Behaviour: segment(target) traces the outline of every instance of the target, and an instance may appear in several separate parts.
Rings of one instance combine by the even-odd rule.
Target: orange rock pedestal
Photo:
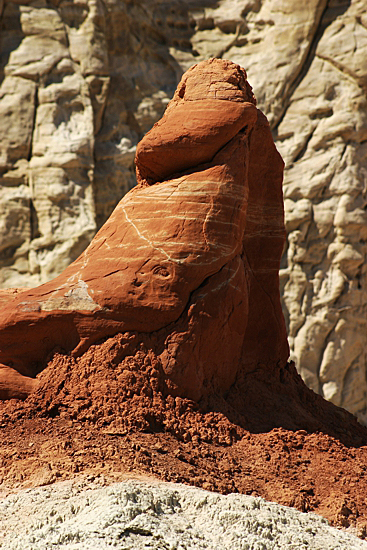
[[[55,351],[79,357],[92,345],[118,333],[126,340],[127,355],[132,355],[131,344],[133,339],[136,352],[142,344],[162,367],[169,393],[198,400],[215,392],[224,395],[233,384],[240,372],[253,372],[260,364],[272,370],[283,368],[288,358],[287,336],[279,299],[278,268],[285,238],[282,192],[283,162],[275,147],[266,117],[258,110],[244,70],[229,61],[213,59],[196,65],[185,73],[163,117],[140,142],[136,156],[138,185],[124,197],[84,253],[57,278],[37,288],[1,297],[0,332],[0,398],[23,397],[36,386],[36,375],[42,371]]]

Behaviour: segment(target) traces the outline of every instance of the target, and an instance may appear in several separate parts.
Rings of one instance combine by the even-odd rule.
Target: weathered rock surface
[[[285,160],[285,204],[288,241],[281,274],[284,311],[289,332],[292,355],[307,383],[322,395],[366,419],[367,402],[366,361],[366,219],[365,208],[367,28],[364,0],[313,0],[303,4],[294,0],[204,1],[120,0],[115,2],[44,3],[40,6],[21,2],[0,2],[1,21],[0,108],[1,117],[0,242],[0,286],[35,286],[60,273],[84,249],[97,228],[104,223],[123,194],[134,184],[132,164],[137,142],[161,116],[183,71],[198,61],[212,57],[226,57],[245,67],[256,90],[259,105],[268,117],[277,146]]]
[[[22,291],[4,303],[0,318],[0,380],[3,398],[14,397],[14,376],[9,378],[9,367],[25,376],[25,391],[33,385],[29,380],[45,367],[49,355],[58,349],[78,356],[99,340],[122,331],[128,344],[134,333],[149,335],[155,345],[151,344],[177,394],[198,400],[212,391],[226,392],[234,382],[242,364],[252,371],[259,362],[281,369],[289,358],[285,327],[280,305],[278,269],[285,238],[282,191],[283,162],[275,147],[266,117],[255,107],[255,100],[243,69],[228,61],[214,59],[199,64],[185,73],[165,114],[139,144],[136,156],[138,185],[127,194],[81,256],[55,279],[34,289]]]
[[[365,350],[367,346],[367,274],[366,267],[367,217],[366,172],[367,144],[366,91],[367,65],[365,53],[367,48],[367,31],[361,3],[353,2],[343,16],[333,21],[325,21],[328,25],[315,47],[315,54],[304,77],[290,97],[289,107],[277,128],[278,146],[285,158],[287,166],[284,185],[288,245],[281,274],[285,311],[287,318],[292,354],[306,383],[334,403],[347,408],[367,423],[367,367]]]
[[[326,520],[313,514],[306,514],[262,499],[244,495],[221,495],[182,485],[150,481],[132,481],[105,486],[98,479],[93,482],[82,480],[55,484],[52,488],[46,487],[21,492],[0,500],[0,532],[8,550],[40,550],[47,547],[80,549],[91,548],[98,550],[117,545],[126,549],[142,549],[183,548],[187,550],[202,550],[210,548],[219,548],[231,550],[262,547],[269,550],[303,548],[314,550],[333,550],[337,548],[347,548],[351,550],[367,549],[367,544],[350,533],[343,532],[329,526]],[[32,515],[28,515],[31,507]]]

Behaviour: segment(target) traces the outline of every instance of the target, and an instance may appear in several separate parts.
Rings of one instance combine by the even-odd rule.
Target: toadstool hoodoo
[[[35,378],[55,350],[78,357],[93,344],[118,333],[141,335],[142,341],[148,339],[164,370],[170,390],[175,394],[198,400],[212,390],[224,394],[234,382],[240,369],[253,370],[258,363],[279,367],[287,362],[288,350],[285,326],[279,300],[278,279],[279,263],[285,238],[282,192],[283,162],[275,147],[266,117],[256,107],[256,102],[244,70],[230,61],[211,59],[193,67],[185,73],[163,117],[142,140],[137,148],[136,161],[138,185],[127,194],[81,256],[55,279],[36,288],[5,297],[0,319],[0,398],[27,395],[36,385]]]

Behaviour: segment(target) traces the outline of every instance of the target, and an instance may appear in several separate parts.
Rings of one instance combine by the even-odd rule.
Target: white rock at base
[[[28,490],[23,490],[0,500],[0,547],[9,550],[45,550],[51,548],[74,550],[80,549],[99,550],[113,547],[121,549],[192,550],[210,549],[249,550],[301,549],[324,550],[346,549],[351,550],[367,549],[367,543],[350,534],[330,527],[326,519],[311,513],[305,513],[255,497],[236,494],[223,495],[179,484],[150,481],[128,481],[105,486],[99,481],[74,480]]]

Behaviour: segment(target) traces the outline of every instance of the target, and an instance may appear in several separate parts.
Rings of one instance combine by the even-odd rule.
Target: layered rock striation
[[[266,117],[258,110],[244,70],[231,62],[213,59],[195,66],[184,75],[163,117],[140,142],[136,156],[138,185],[127,194],[81,256],[55,279],[36,288],[5,296],[0,321],[0,376],[3,398],[16,396],[20,375],[25,377],[24,394],[32,387],[34,377],[45,367],[50,355],[59,350],[78,357],[93,344],[122,331],[128,344],[134,332],[139,334],[134,347],[147,342],[161,364],[172,392],[197,400],[214,391],[225,393],[234,382],[240,368],[254,369],[258,363],[281,368],[289,358],[286,332],[280,305],[278,271],[285,238],[282,193],[283,162],[275,147]]]

